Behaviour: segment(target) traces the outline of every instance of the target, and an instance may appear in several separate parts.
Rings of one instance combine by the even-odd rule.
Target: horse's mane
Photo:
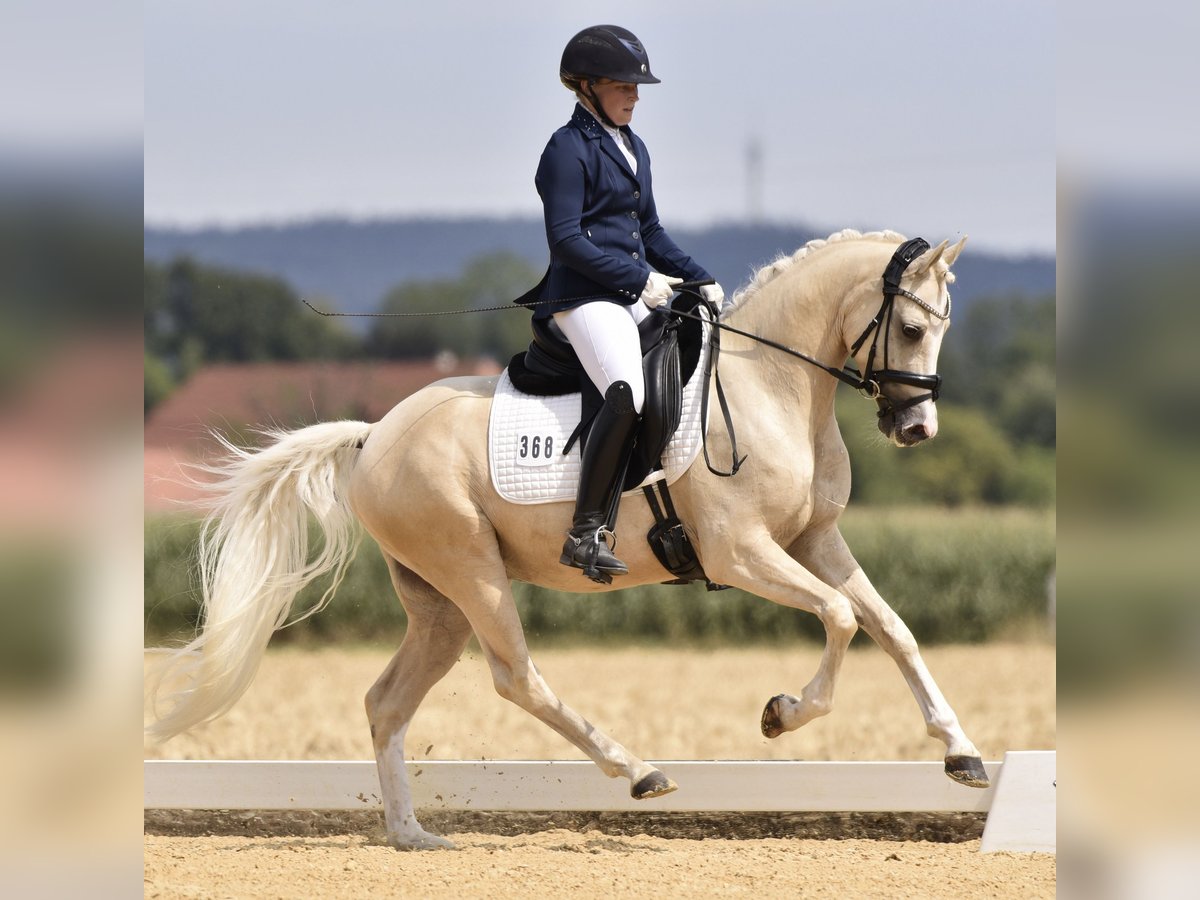
[[[854,240],[865,240],[900,243],[906,238],[897,232],[888,230],[863,233],[851,228],[847,228],[832,234],[827,238],[810,240],[791,255],[784,254],[756,270],[747,285],[734,293],[731,305],[737,306],[760,291],[764,286],[792,267],[796,263],[818,250],[832,243]]]

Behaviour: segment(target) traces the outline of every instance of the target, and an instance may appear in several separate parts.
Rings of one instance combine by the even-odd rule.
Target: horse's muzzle
[[[935,437],[937,431],[936,420],[932,421],[919,414],[914,415],[912,408],[898,409],[893,408],[883,411],[877,421],[880,432],[898,447],[911,447]]]

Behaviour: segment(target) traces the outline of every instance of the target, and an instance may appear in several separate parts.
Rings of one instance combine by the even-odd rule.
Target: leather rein
[[[730,477],[739,470],[746,457],[738,458],[735,433],[719,374],[720,330],[729,331],[800,359],[826,372],[877,403],[879,417],[909,408],[927,400],[938,401],[942,380],[940,373],[926,374],[889,368],[890,327],[897,294],[910,299],[939,319],[948,320],[951,309],[948,295],[945,313],[941,312],[914,294],[899,286],[906,268],[930,246],[923,238],[914,238],[905,242],[896,250],[883,274],[883,298],[880,308],[851,347],[850,355],[854,356],[870,337],[871,344],[864,373],[848,365],[840,367],[830,366],[807,354],[770,339],[721,323],[714,305],[700,297],[709,317],[673,309],[670,314],[707,323],[713,327],[709,339],[710,351],[706,359],[701,404],[701,422],[707,422],[710,385],[715,379],[718,401],[730,437],[732,462],[728,473],[714,468],[709,457],[706,431],[703,442],[705,462],[710,472],[721,477]],[[884,384],[898,384],[925,389],[925,393],[897,402],[882,392]],[[882,368],[875,368],[882,334]],[[693,289],[697,283],[678,286],[684,291],[699,296]]]

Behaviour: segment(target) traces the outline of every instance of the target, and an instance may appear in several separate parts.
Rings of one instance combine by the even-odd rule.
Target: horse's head
[[[966,237],[951,246],[948,240],[920,254],[903,269],[897,294],[885,296],[878,278],[873,283],[872,296],[865,296],[846,321],[848,346],[879,407],[878,428],[895,446],[912,446],[935,436],[939,425],[935,403],[941,383],[936,368],[939,350],[948,327],[951,302],[948,286],[954,279],[949,269],[962,251]]]

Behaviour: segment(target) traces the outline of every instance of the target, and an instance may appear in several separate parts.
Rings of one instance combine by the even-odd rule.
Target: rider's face
[[[637,84],[600,79],[590,83],[596,98],[604,112],[618,127],[628,125],[632,120],[634,108],[639,98]]]

